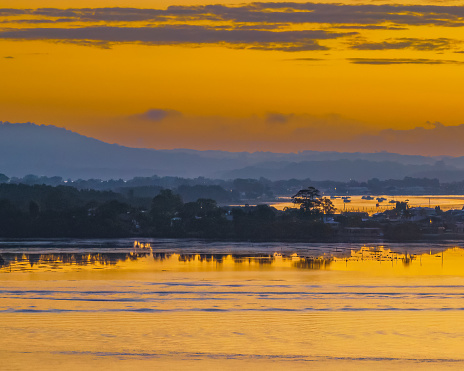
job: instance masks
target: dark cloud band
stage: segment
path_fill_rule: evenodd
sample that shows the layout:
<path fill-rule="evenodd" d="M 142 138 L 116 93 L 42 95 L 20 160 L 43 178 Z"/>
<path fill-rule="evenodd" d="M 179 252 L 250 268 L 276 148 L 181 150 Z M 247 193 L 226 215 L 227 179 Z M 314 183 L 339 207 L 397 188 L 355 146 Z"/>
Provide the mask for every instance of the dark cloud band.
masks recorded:
<path fill-rule="evenodd" d="M 410 64 L 433 65 L 439 65 L 460 64 L 464 64 L 464 62 L 455 60 L 428 59 L 414 58 L 390 58 L 392 59 L 384 58 L 348 58 L 348 61 L 353 64 L 374 65 L 401 65 Z"/>
<path fill-rule="evenodd" d="M 197 26 L 163 26 L 159 27 L 142 27 L 138 28 L 124 27 L 96 27 L 74 28 L 29 28 L 0 31 L 0 39 L 41 40 L 56 40 L 60 41 L 87 42 L 91 41 L 98 42 L 115 43 L 136 42 L 157 45 L 188 44 L 213 44 L 224 43 L 239 47 L 247 47 L 264 50 L 268 49 L 290 51 L 295 50 L 326 50 L 327 48 L 318 44 L 317 40 L 333 39 L 353 34 L 355 33 L 335 33 L 318 30 L 290 31 L 246 30 L 228 30 Z"/>
<path fill-rule="evenodd" d="M 380 30 L 407 31 L 410 27 L 428 25 L 452 27 L 464 27 L 464 6 L 380 4 L 363 4 L 351 5 L 335 3 L 329 4 L 313 3 L 272 2 L 238 5 L 171 6 L 166 9 L 102 8 L 58 9 L 54 8 L 32 9 L 0 9 L 0 17 L 4 18 L 0 23 L 8 24 L 8 28 L 0 29 L 0 39 L 37 40 L 46 40 L 107 47 L 114 43 L 140 43 L 152 45 L 221 45 L 226 47 L 262 50 L 273 50 L 289 52 L 330 50 L 328 46 L 321 41 L 362 34 L 363 30 Z M 345 43 L 351 50 L 399 50 L 404 49 L 440 52 L 454 49 L 461 41 L 444 38 L 424 39 L 402 37 L 376 42 L 365 41 L 362 37 Z M 350 61 L 357 64 L 407 64 L 407 62 L 391 62 L 379 60 L 380 62 Z"/>
<path fill-rule="evenodd" d="M 422 25 L 464 26 L 464 6 L 410 5 L 388 5 L 362 4 L 354 5 L 338 4 L 302 3 L 282 2 L 284 3 L 256 3 L 239 6 L 214 5 L 196 6 L 171 6 L 166 9 L 109 8 L 81 9 L 37 9 L 33 10 L 11 9 L 0 9 L 0 14 L 5 16 L 26 15 L 55 18 L 73 19 L 80 22 L 91 21 L 120 22 L 149 21 L 178 21 L 185 22 L 198 20 L 215 21 L 230 21 L 238 23 L 281 23 L 300 24 L 305 23 L 326 24 L 356 24 L 362 26 L 368 25 L 372 26 L 384 23 L 390 23 L 409 26 Z"/>
<path fill-rule="evenodd" d="M 429 39 L 409 38 L 399 38 L 397 39 L 391 39 L 383 42 L 359 43 L 352 45 L 351 48 L 357 50 L 387 50 L 410 49 L 421 51 L 439 51 L 448 50 L 460 43 L 460 41 L 446 38 Z"/>

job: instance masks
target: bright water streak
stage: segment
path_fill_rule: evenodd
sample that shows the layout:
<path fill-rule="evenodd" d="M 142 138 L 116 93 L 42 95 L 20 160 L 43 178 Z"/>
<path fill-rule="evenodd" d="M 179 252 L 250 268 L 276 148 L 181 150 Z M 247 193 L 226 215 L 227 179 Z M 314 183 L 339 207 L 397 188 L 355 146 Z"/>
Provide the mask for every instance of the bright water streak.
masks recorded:
<path fill-rule="evenodd" d="M 339 196 L 335 199 L 331 198 L 331 200 L 338 212 L 346 211 L 359 212 L 365 212 L 371 215 L 378 212 L 384 212 L 385 210 L 395 208 L 396 201 L 407 202 L 410 207 L 430 207 L 434 208 L 438 206 L 444 211 L 452 209 L 461 210 L 464 206 L 464 197 L 459 195 L 398 195 L 394 196 L 388 195 L 375 195 L 372 200 L 362 199 L 362 196 L 350 196 L 350 203 L 345 203 L 343 199 Z M 275 202 L 270 205 L 281 211 L 286 207 L 295 207 L 295 204 L 291 203 L 291 199 L 287 198 L 284 202 Z M 380 197 L 385 199 L 385 201 L 380 202 L 376 199 Z"/>
<path fill-rule="evenodd" d="M 65 246 L 73 252 L 66 253 L 60 242 L 38 245 L 0 244 L 0 370 L 88 369 L 129 370 L 138 368 L 179 370 L 192 369 L 301 369 L 306 368 L 326 370 L 355 369 L 464 369 L 464 250 L 455 246 L 395 245 L 389 248 L 340 245 L 218 244 L 170 241 L 153 244 L 153 251 L 120 248 L 116 249 L 106 246 Z"/>

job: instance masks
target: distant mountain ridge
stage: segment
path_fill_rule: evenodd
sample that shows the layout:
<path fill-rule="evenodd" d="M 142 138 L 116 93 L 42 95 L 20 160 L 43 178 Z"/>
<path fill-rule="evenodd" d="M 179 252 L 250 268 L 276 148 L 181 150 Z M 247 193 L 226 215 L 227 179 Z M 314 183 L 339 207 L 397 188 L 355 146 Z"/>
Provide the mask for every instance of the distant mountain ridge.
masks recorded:
<path fill-rule="evenodd" d="M 250 152 L 231 152 L 216 150 L 203 151 L 188 149 L 161 150 L 125 147 L 117 144 L 111 144 L 55 126 L 29 123 L 14 124 L 0 121 L 0 173 L 21 177 L 27 174 L 51 176 L 57 175 L 68 178 L 128 179 L 136 176 L 163 176 L 233 178 L 239 177 L 252 178 L 266 177 L 273 180 L 294 178 L 320 180 L 364 180 L 376 177 L 380 179 L 401 178 L 408 176 L 437 177 L 447 181 L 464 179 L 464 157 L 432 157 L 381 152 L 373 153 L 350 153 L 307 151 L 296 153 Z"/>

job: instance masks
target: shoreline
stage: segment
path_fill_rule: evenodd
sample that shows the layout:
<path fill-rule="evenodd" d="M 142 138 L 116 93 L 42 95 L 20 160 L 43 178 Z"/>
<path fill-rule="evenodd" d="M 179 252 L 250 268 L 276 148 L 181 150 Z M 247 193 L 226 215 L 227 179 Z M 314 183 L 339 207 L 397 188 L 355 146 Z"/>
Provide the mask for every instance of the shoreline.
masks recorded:
<path fill-rule="evenodd" d="M 350 238 L 312 239 L 243 239 L 213 238 L 178 237 L 138 236 L 114 237 L 100 237 L 96 238 L 90 237 L 25 237 L 6 238 L 0 237 L 0 250 L 3 244 L 12 243 L 32 242 L 43 243 L 51 242 L 55 243 L 62 242 L 73 242 L 74 246 L 81 242 L 87 242 L 86 244 L 93 245 L 96 243 L 113 243 L 118 241 L 123 242 L 132 242 L 136 241 L 145 242 L 149 241 L 164 242 L 173 242 L 178 241 L 187 242 L 191 241 L 196 243 L 200 242 L 208 244 L 213 243 L 258 243 L 262 244 L 269 243 L 300 244 L 348 244 L 352 243 L 359 244 L 417 244 L 438 243 L 460 243 L 464 244 L 464 235 L 460 234 L 450 234 L 445 236 L 441 235 L 427 235 L 420 239 L 403 240 L 382 238 L 366 238 L 362 237 Z"/>

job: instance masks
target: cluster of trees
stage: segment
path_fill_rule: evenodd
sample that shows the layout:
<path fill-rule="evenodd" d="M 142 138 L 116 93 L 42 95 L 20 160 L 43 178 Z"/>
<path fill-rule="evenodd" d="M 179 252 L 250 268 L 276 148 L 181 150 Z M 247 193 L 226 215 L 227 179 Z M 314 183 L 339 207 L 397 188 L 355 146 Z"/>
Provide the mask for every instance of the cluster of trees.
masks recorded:
<path fill-rule="evenodd" d="M 65 180 L 59 176 L 51 177 L 30 175 L 20 178 L 10 178 L 4 174 L 0 174 L 0 183 L 35 185 L 66 186 L 82 190 L 90 190 L 111 191 L 138 198 L 153 198 L 163 189 L 170 189 L 179 194 L 187 202 L 194 201 L 199 198 L 214 198 L 219 204 L 236 203 L 242 200 L 253 200 L 262 201 L 271 200 L 276 196 L 290 196 L 302 189 L 308 184 L 313 184 L 316 188 L 324 190 L 325 194 L 332 195 L 365 194 L 405 194 L 405 192 L 412 194 L 464 194 L 464 182 L 440 183 L 438 179 L 416 178 L 406 177 L 402 179 L 379 180 L 375 178 L 364 182 L 353 180 L 349 182 L 329 181 L 312 181 L 308 179 L 295 179 L 272 181 L 264 178 L 256 179 L 235 179 L 231 180 L 211 179 L 200 177 L 191 179 L 178 177 L 160 177 L 156 176 L 148 177 L 137 177 L 127 180 L 119 179 L 103 180 L 99 179 L 77 180 Z"/>
<path fill-rule="evenodd" d="M 387 238 L 407 240 L 419 238 L 422 232 L 419 225 L 407 222 L 410 211 L 406 203 L 398 202 L 392 213 L 404 217 L 405 223 L 381 223 L 373 219 L 366 221 L 362 213 L 349 213 L 333 216 L 338 227 L 334 228 L 324 221 L 334 213 L 335 209 L 330 199 L 321 196 L 315 187 L 300 189 L 292 198 L 296 208 L 290 208 L 280 211 L 267 205 L 236 207 L 220 207 L 211 197 L 203 197 L 192 200 L 193 194 L 185 200 L 181 195 L 169 189 L 160 189 L 156 195 L 132 192 L 122 193 L 110 191 L 81 190 L 68 186 L 56 186 L 13 184 L 0 184 L 0 237 L 43 238 L 73 237 L 92 238 L 105 238 L 138 236 L 149 237 L 179 237 L 266 241 L 277 240 L 319 241 L 337 238 L 337 229 L 341 231 L 348 227 L 377 228 L 382 229 Z M 212 194 L 216 191 L 221 192 L 213 186 L 209 186 Z"/>
<path fill-rule="evenodd" d="M 236 238 L 242 240 L 273 240 L 277 241 L 282 240 L 293 240 L 304 241 L 325 240 L 334 237 L 335 231 L 331 229 L 328 225 L 323 223 L 320 218 L 315 218 L 313 213 L 309 213 L 302 209 L 288 209 L 283 212 L 279 213 L 274 209 L 266 205 L 258 205 L 257 207 L 251 208 L 239 208 L 232 210 L 233 218 L 233 231 Z"/>
<path fill-rule="evenodd" d="M 331 200 L 325 197 L 321 197 L 319 190 L 313 187 L 308 187 L 308 188 L 300 190 L 296 195 L 292 196 L 292 200 L 295 204 L 299 205 L 301 210 L 311 215 L 317 216 L 323 214 L 334 214 L 335 208 Z"/>
<path fill-rule="evenodd" d="M 214 237 L 218 238 L 230 236 L 230 232 L 226 215 L 226 211 L 218 206 L 215 200 L 205 198 L 201 198 L 195 201 L 184 203 L 179 195 L 174 193 L 168 189 L 160 191 L 160 194 L 153 198 L 150 213 L 152 224 L 149 233 L 155 236 L 186 237 Z"/>
<path fill-rule="evenodd" d="M 0 237 L 118 237 L 141 236 L 168 237 L 196 237 L 203 238 L 261 240 L 297 239 L 304 240 L 328 238 L 332 232 L 321 220 L 322 214 L 333 212 L 318 195 L 313 193 L 310 206 L 306 200 L 300 209 L 291 209 L 281 212 L 267 205 L 260 205 L 256 207 L 219 207 L 214 199 L 208 198 L 200 198 L 194 201 L 184 202 L 181 196 L 168 189 L 163 189 L 153 198 L 138 197 L 134 194 L 125 194 L 109 191 L 81 190 L 67 186 L 56 186 L 13 184 L 0 184 Z M 298 205 L 301 194 L 294 199 Z"/>
<path fill-rule="evenodd" d="M 128 204 L 122 195 L 112 192 L 101 192 L 92 190 L 82 191 L 69 187 L 34 186 L 7 184 L 0 184 L 0 237 L 120 237 L 136 232 L 136 224 L 132 221 L 138 219 L 143 220 L 142 211 L 138 206 Z"/>
<path fill-rule="evenodd" d="M 131 197 L 145 198 L 148 197 L 154 198 L 162 189 L 170 189 L 181 195 L 185 201 L 193 201 L 199 198 L 212 198 L 219 203 L 231 203 L 240 201 L 242 199 L 254 199 L 263 197 L 272 198 L 273 194 L 268 185 L 269 181 L 265 181 L 252 179 L 237 179 L 228 181 L 215 179 L 209 179 L 202 177 L 191 179 L 170 176 L 162 177 L 155 176 L 149 177 L 136 177 L 129 180 L 118 179 L 104 180 L 99 179 L 77 180 L 66 180 L 57 176 L 53 177 L 39 176 L 31 174 L 21 178 L 10 178 L 3 174 L 0 174 L 0 183 L 34 185 L 66 186 L 75 188 L 81 190 L 88 190 L 111 191 L 124 194 Z"/>
<path fill-rule="evenodd" d="M 255 207 L 244 207 L 224 208 L 218 207 L 215 201 L 210 199 L 199 199 L 193 202 L 183 203 L 181 197 L 170 190 L 163 190 L 159 195 L 153 198 L 150 214 L 153 222 L 151 234 L 157 236 L 188 237 L 201 237 L 225 239 L 252 240 L 309 240 L 329 238 L 333 235 L 333 231 L 321 220 L 325 210 L 332 214 L 335 210 L 330 201 L 326 199 L 319 203 L 320 197 L 315 194 L 313 198 L 314 204 L 296 209 L 288 209 L 283 212 L 279 212 L 274 208 L 267 205 L 259 205 Z M 329 204 L 332 206 L 327 209 L 322 208 Z M 295 203 L 299 204 L 299 200 L 295 199 Z"/>

